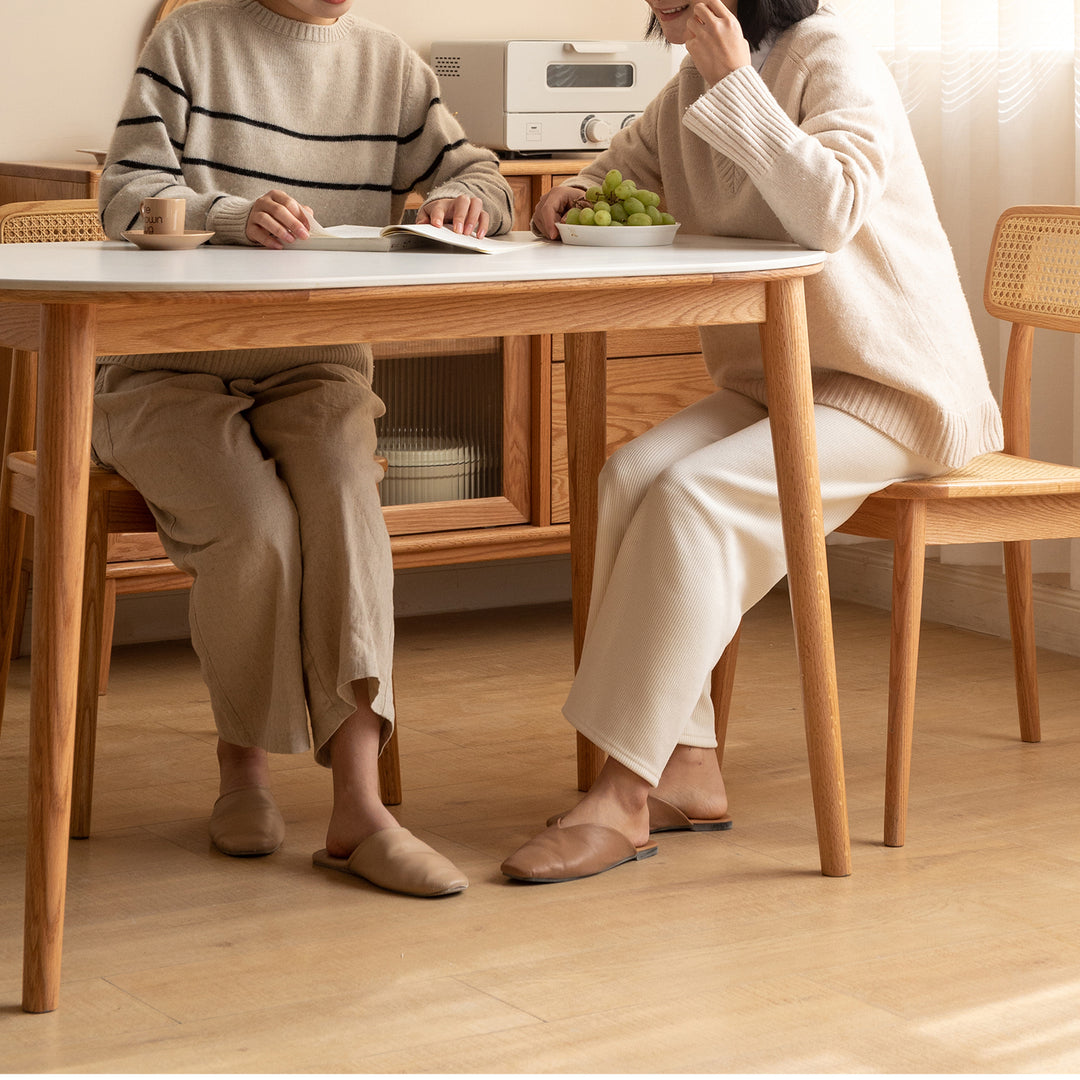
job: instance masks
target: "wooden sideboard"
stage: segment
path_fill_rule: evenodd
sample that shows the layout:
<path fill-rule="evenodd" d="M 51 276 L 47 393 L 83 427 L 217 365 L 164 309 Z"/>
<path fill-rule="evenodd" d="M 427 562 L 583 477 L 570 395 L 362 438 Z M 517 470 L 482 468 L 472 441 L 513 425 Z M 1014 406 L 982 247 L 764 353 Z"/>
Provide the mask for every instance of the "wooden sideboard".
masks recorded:
<path fill-rule="evenodd" d="M 430 566 L 563 553 L 569 551 L 569 517 L 566 466 L 565 396 L 561 339 L 544 336 L 503 340 L 503 483 L 500 497 L 385 507 L 396 567 Z M 713 390 L 702 361 L 696 332 L 670 330 L 612 334 L 609 338 L 608 405 L 608 446 L 610 450 Z M 0 203 L 33 199 L 96 198 L 100 169 L 92 164 L 38 163 L 0 163 Z M 505 161 L 501 167 L 515 195 L 514 229 L 528 229 L 533 206 L 553 186 L 576 173 L 584 159 L 526 159 Z M 110 557 L 128 560 L 161 555 L 155 539 L 148 536 Z"/>

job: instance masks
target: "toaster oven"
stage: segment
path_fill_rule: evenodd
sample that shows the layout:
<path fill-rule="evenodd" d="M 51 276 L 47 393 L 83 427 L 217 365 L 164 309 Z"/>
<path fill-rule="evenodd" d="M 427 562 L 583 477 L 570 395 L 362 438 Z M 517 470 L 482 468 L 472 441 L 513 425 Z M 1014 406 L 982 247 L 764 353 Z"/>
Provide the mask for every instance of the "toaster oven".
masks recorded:
<path fill-rule="evenodd" d="M 527 154 L 598 150 L 606 148 L 613 134 L 633 121 L 673 74 L 679 58 L 660 42 L 530 40 L 435 41 L 431 48 L 431 65 L 438 78 L 442 102 L 457 116 L 471 141 L 495 150 Z"/>

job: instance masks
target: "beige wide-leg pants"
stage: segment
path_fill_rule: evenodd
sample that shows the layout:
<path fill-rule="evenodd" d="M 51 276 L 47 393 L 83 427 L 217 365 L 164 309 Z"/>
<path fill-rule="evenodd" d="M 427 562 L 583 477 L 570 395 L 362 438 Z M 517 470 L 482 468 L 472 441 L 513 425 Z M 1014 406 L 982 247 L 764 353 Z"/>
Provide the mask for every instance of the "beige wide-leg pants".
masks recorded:
<path fill-rule="evenodd" d="M 205 373 L 132 370 L 116 364 L 103 364 L 97 376 L 93 433 L 94 455 L 129 480 L 149 502 L 169 558 L 194 576 L 189 605 L 192 642 L 200 660 L 220 738 L 228 742 L 283 753 L 303 752 L 314 742 L 316 761 L 328 765 L 327 740 L 356 707 L 352 683 L 366 679 L 372 709 L 383 718 L 383 745 L 392 732 L 393 575 L 389 541 L 379 502 L 374 421 L 385 409 L 364 374 L 339 364 L 311 364 L 262 379 L 225 380 Z"/>
<path fill-rule="evenodd" d="M 716 747 L 709 683 L 712 670 L 738 628 L 742 616 L 786 575 L 786 563 L 767 410 L 745 396 L 722 390 L 666 420 L 615 452 L 601 471 L 596 556 L 587 632 L 579 667 L 563 712 L 571 724 L 601 749 L 655 786 L 676 745 Z M 866 496 L 895 480 L 943 471 L 944 466 L 914 454 L 858 419 L 822 405 L 815 412 L 825 532 L 832 531 L 851 515 Z"/>

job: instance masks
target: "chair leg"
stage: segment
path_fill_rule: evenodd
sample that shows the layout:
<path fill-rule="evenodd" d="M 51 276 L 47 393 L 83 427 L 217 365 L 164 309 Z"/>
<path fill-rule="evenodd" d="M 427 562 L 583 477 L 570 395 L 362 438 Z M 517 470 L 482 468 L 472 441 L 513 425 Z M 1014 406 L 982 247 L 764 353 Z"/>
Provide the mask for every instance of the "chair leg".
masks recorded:
<path fill-rule="evenodd" d="M 0 640 L 0 725 L 2 719 L 13 644 L 16 632 L 16 621 L 25 618 L 25 594 L 20 588 L 26 529 L 26 517 L 11 506 L 11 474 L 6 466 L 7 456 L 13 452 L 34 447 L 35 416 L 32 402 L 36 401 L 36 355 L 16 349 L 11 354 L 8 405 L 4 419 L 4 431 L 0 459 L 0 553 Z"/>
<path fill-rule="evenodd" d="M 0 730 L 2 725 L 8 679 L 16 634 L 16 623 L 25 617 L 25 595 L 19 605 L 22 554 L 25 534 L 25 516 L 9 507 L 7 501 L 7 470 L 3 469 L 5 480 L 0 498 L 0 550 L 4 554 L 0 558 Z"/>
<path fill-rule="evenodd" d="M 99 696 L 105 695 L 107 691 L 111 664 L 111 652 L 114 632 L 117 592 L 116 581 L 107 579 L 104 584 L 102 611 L 102 624 L 100 644 L 100 652 L 97 681 L 97 692 Z"/>
<path fill-rule="evenodd" d="M 391 738 L 379 759 L 378 765 L 380 792 L 383 805 L 399 805 L 402 801 L 402 789 L 400 771 L 400 760 L 398 742 L 398 731 L 396 725 Z"/>
<path fill-rule="evenodd" d="M 1041 741 L 1035 638 L 1032 581 L 1031 544 L 1029 540 L 1004 543 L 1005 568 L 1011 632 L 1013 646 L 1015 678 L 1021 737 L 1023 741 L 1033 743 Z"/>
<path fill-rule="evenodd" d="M 884 843 L 888 846 L 902 846 L 905 839 L 922 600 L 925 556 L 925 505 L 919 502 L 905 502 L 898 505 L 893 575 L 885 802 Z"/>
<path fill-rule="evenodd" d="M 722 769 L 735 672 L 741 629 L 741 622 L 713 671 L 711 679 L 711 696 L 713 704 L 718 763 Z"/>
<path fill-rule="evenodd" d="M 32 575 L 27 567 L 27 561 L 24 555 L 29 546 L 28 531 L 24 523 L 23 550 L 24 554 L 23 567 L 19 575 L 18 589 L 15 604 L 15 618 L 10 648 L 10 657 L 13 661 L 21 655 L 24 625 L 29 602 L 30 587 Z"/>
<path fill-rule="evenodd" d="M 105 577 L 107 553 L 107 506 L 105 498 L 91 496 L 88 508 L 77 696 L 70 833 L 72 837 L 85 838 L 90 834 L 98 705 L 98 679 L 106 587 Z"/>

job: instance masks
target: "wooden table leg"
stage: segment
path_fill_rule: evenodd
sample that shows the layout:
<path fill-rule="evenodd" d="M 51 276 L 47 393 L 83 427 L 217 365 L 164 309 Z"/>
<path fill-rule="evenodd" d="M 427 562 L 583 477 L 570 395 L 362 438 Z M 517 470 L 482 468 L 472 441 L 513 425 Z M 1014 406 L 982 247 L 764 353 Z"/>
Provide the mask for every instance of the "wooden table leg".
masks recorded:
<path fill-rule="evenodd" d="M 767 321 L 761 333 L 775 461 L 782 516 L 797 651 L 801 675 L 809 763 L 822 873 L 827 876 L 845 876 L 851 873 L 850 851 L 830 603 L 814 419 L 803 283 L 801 278 L 784 278 L 766 283 Z"/>
<path fill-rule="evenodd" d="M 38 382 L 38 513 L 36 517 L 32 633 L 28 840 L 26 862 L 23 1009 L 29 1012 L 48 1012 L 58 1006 L 66 880 L 85 529 L 88 485 L 94 354 L 95 311 L 89 304 L 53 305 L 44 308 Z"/>
<path fill-rule="evenodd" d="M 597 522 L 597 480 L 606 456 L 606 332 L 565 334 L 564 338 L 569 494 L 570 505 L 573 635 L 575 668 L 579 662 L 585 634 L 591 590 Z M 603 763 L 604 753 L 581 734 L 577 736 L 578 786 L 581 791 L 589 790 Z"/>

